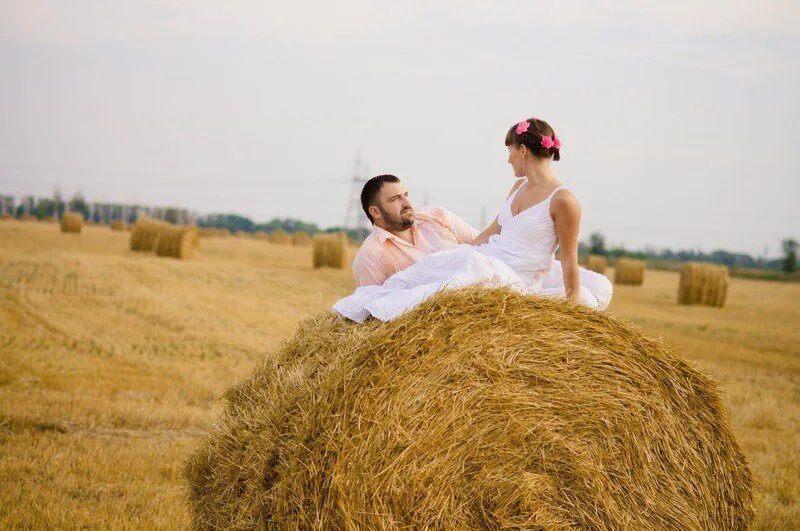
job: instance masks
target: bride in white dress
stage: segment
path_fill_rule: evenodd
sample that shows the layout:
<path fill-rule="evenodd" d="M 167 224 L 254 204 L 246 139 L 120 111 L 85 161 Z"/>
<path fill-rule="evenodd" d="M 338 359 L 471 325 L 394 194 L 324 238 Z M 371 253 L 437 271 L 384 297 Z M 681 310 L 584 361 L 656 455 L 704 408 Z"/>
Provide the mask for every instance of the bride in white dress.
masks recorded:
<path fill-rule="evenodd" d="M 560 297 L 598 309 L 603 309 L 610 300 L 611 293 L 599 295 L 581 286 L 577 252 L 581 213 L 580 206 L 574 194 L 557 180 L 551 169 L 550 160 L 560 160 L 561 142 L 547 122 L 533 118 L 514 124 L 507 133 L 505 143 L 509 151 L 508 160 L 517 178 L 495 221 L 470 244 L 465 244 L 421 257 L 416 263 L 388 278 L 383 284 L 359 287 L 353 294 L 338 301 L 333 307 L 334 311 L 354 321 L 361 322 L 371 316 L 386 322 L 415 307 L 440 290 L 476 285 L 488 287 L 508 286 L 522 293 L 550 297 Z M 559 248 L 563 283 L 543 287 L 543 282 L 554 263 L 554 252 Z"/>

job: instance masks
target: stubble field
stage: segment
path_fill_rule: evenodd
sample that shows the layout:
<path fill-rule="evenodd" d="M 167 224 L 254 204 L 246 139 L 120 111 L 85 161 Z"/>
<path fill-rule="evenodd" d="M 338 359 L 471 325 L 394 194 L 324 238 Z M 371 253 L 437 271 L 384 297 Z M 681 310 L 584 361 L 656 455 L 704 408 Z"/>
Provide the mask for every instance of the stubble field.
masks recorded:
<path fill-rule="evenodd" d="M 202 255 L 186 262 L 127 251 L 129 234 L 100 227 L 85 227 L 82 235 L 61 235 L 56 224 L 0 221 L 0 527 L 111 527 L 164 528 L 187 527 L 189 520 L 179 479 L 180 464 L 216 416 L 219 393 L 248 373 L 254 362 L 291 334 L 299 319 L 325 309 L 354 288 L 350 270 L 312 270 L 310 248 L 277 245 L 255 240 L 232 238 L 202 240 Z M 724 309 L 676 306 L 677 273 L 647 271 L 644 287 L 618 286 L 608 313 L 639 325 L 651 335 L 662 337 L 722 382 L 735 427 L 757 475 L 758 512 L 757 529 L 800 529 L 800 284 L 734 278 Z"/>

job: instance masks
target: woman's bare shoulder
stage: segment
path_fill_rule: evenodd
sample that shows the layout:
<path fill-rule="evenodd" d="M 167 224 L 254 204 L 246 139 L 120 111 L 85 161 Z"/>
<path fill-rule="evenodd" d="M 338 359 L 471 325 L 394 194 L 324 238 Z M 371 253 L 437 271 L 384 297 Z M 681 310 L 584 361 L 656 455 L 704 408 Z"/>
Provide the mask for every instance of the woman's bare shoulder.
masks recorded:
<path fill-rule="evenodd" d="M 553 195 L 550 206 L 551 213 L 569 215 L 576 215 L 580 216 L 581 207 L 577 197 L 572 191 L 567 188 L 563 188 L 556 191 Z"/>

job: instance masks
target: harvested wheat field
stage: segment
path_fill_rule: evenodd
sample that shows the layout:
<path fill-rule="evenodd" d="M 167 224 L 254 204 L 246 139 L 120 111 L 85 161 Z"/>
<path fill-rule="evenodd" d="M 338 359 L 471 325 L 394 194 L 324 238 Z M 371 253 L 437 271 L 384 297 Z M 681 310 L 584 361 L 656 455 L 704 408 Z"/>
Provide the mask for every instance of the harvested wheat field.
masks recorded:
<path fill-rule="evenodd" d="M 281 351 L 281 342 L 294 336 L 298 322 L 322 311 L 354 287 L 349 269 L 312 268 L 311 247 L 265 245 L 251 239 L 211 238 L 203 241 L 203 253 L 190 260 L 164 260 L 152 254 L 129 251 L 129 234 L 85 225 L 80 238 L 65 238 L 52 225 L 7 220 L 0 227 L 0 527 L 110 527 L 173 528 L 191 525 L 190 512 L 180 473 L 182 463 L 193 454 L 222 412 L 221 393 L 244 380 L 269 356 Z M 648 271 L 642 286 L 617 286 L 608 314 L 639 325 L 649 336 L 658 336 L 721 382 L 722 396 L 730 413 L 733 432 L 738 438 L 755 476 L 755 529 L 785 529 L 800 526 L 800 332 L 800 285 L 731 278 L 724 308 L 677 305 L 678 273 Z"/>

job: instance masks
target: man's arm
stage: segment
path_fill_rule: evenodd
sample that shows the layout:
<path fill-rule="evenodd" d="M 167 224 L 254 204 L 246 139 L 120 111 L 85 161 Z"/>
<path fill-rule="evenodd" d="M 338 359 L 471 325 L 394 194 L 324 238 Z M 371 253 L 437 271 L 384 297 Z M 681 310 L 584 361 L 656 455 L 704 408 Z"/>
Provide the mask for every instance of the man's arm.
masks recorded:
<path fill-rule="evenodd" d="M 459 244 L 470 244 L 480 233 L 480 232 L 468 224 L 458 216 L 446 209 L 440 207 L 446 222 Z"/>

